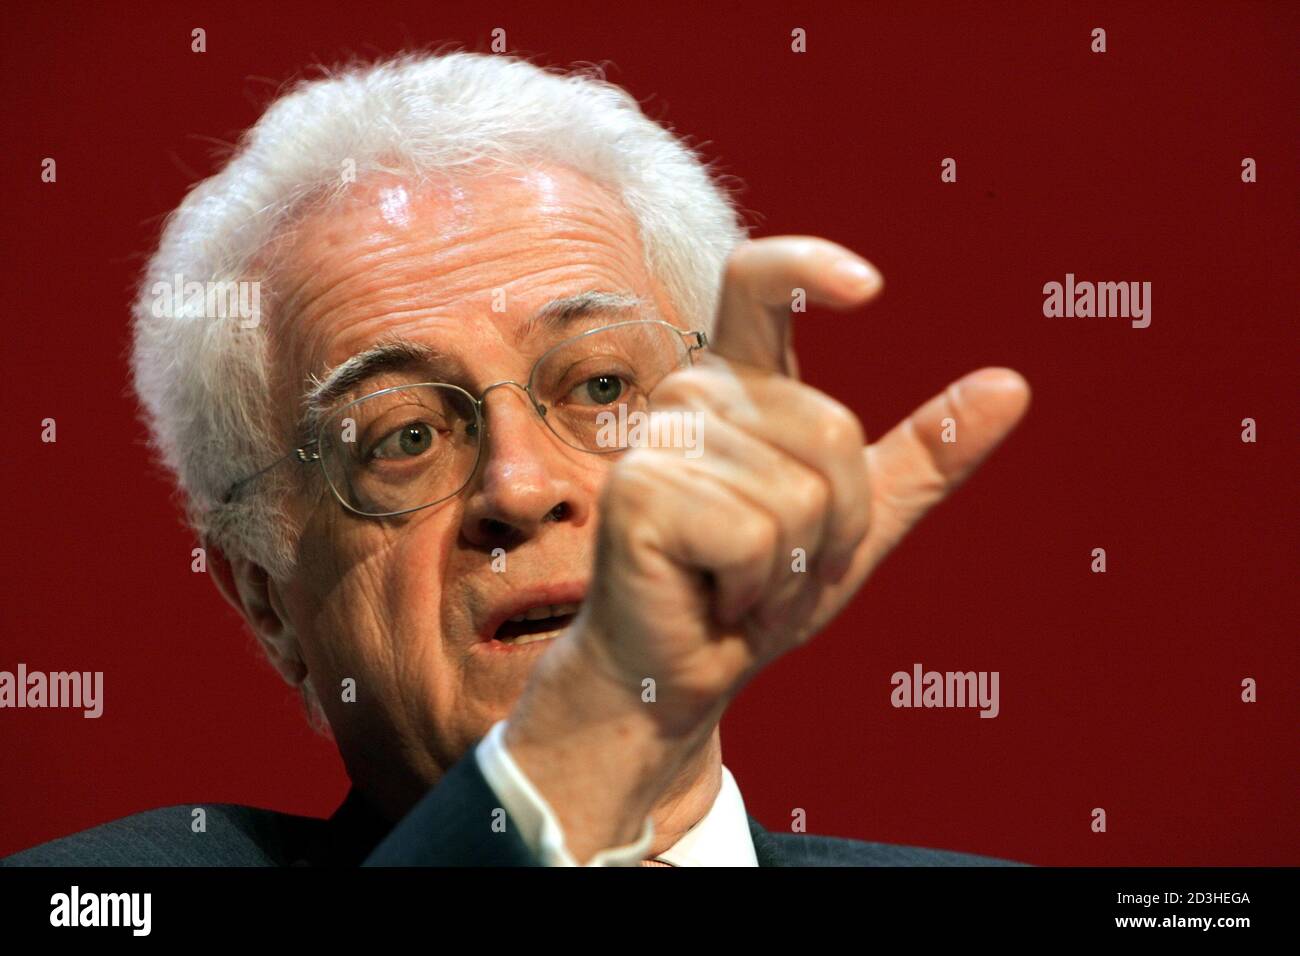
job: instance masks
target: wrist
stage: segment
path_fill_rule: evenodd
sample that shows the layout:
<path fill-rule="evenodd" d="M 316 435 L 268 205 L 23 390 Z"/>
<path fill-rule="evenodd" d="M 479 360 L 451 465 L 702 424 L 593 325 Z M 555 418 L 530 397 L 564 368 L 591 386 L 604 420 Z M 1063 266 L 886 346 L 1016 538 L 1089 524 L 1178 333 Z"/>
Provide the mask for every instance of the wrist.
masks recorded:
<path fill-rule="evenodd" d="M 640 682 L 624 681 L 612 673 L 577 633 L 568 633 L 539 660 L 524 694 L 506 722 L 503 743 L 513 760 L 554 811 L 561 824 L 571 853 L 580 863 L 602 849 L 633 843 L 642 835 L 645 822 L 678 767 L 708 734 L 708 726 L 699 733 L 665 733 L 654 709 L 659 705 L 642 700 Z"/>

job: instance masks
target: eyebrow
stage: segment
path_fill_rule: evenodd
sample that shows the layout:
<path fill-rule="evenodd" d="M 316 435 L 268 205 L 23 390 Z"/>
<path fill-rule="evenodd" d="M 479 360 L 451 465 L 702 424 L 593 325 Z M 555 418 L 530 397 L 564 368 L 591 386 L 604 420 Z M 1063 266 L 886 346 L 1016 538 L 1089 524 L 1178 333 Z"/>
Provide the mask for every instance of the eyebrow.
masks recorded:
<path fill-rule="evenodd" d="M 429 345 L 398 337 L 381 341 L 342 362 L 319 377 L 314 375 L 309 377 L 310 386 L 303 398 L 304 413 L 299 423 L 299 434 L 313 437 L 334 404 L 361 384 L 381 374 L 434 366 L 455 358 Z M 618 317 L 631 313 L 641 314 L 648 318 L 657 318 L 658 314 L 652 302 L 628 293 L 591 290 L 553 299 L 520 325 L 514 336 L 516 343 L 521 343 L 539 331 L 554 332 L 567 330 L 580 321 L 601 314 Z"/>
<path fill-rule="evenodd" d="M 576 322 L 596 314 L 622 315 L 631 312 L 648 312 L 647 317 L 658 317 L 653 304 L 637 296 L 625 293 L 591 290 L 554 299 L 547 303 L 534 315 L 521 324 L 515 335 L 516 343 L 521 343 L 540 330 L 550 332 L 567 330 Z"/>

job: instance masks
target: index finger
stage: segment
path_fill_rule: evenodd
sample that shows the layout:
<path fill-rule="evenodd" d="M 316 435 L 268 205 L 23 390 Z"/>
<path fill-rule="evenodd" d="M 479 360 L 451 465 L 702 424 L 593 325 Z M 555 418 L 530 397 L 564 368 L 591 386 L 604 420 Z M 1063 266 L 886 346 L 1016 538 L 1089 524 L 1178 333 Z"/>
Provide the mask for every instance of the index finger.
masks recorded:
<path fill-rule="evenodd" d="M 870 263 L 836 243 L 812 236 L 777 236 L 748 241 L 737 247 L 726 264 L 722 294 L 710 345 L 711 353 L 751 368 L 799 378 L 792 342 L 792 308 L 801 289 L 808 302 L 839 309 L 854 308 L 877 296 L 883 287 L 883 277 Z"/>

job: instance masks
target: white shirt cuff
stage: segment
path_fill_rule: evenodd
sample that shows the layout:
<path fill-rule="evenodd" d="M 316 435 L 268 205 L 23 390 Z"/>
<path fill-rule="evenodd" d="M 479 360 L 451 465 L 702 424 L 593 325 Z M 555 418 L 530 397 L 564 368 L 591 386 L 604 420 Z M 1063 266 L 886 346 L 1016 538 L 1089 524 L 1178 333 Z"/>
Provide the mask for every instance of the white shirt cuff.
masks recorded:
<path fill-rule="evenodd" d="M 475 758 L 482 774 L 501 802 L 525 843 L 545 866 L 579 866 L 567 848 L 561 826 L 552 808 L 515 762 L 504 745 L 505 719 L 494 724 L 475 748 Z M 653 839 L 653 821 L 647 817 L 640 837 L 634 843 L 598 851 L 584 866 L 637 866 L 647 856 Z"/>

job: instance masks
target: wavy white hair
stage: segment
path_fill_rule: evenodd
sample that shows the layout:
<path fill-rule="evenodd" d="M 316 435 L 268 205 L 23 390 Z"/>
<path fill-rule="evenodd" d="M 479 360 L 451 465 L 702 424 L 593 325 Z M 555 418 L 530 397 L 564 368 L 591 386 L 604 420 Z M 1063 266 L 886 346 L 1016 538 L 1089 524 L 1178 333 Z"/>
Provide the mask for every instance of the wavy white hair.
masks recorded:
<path fill-rule="evenodd" d="M 504 55 L 455 53 L 408 54 L 374 64 L 355 65 L 298 84 L 274 101 L 241 140 L 224 169 L 196 185 L 166 220 L 157 249 L 145 269 L 134 306 L 133 378 L 156 452 L 174 476 L 193 530 L 228 554 L 253 560 L 281 581 L 293 572 L 297 533 L 280 504 L 288 488 L 287 467 L 273 469 L 228 504 L 221 499 L 234 483 L 273 462 L 279 454 L 268 397 L 272 354 L 265 315 L 274 318 L 274 276 L 264 252 L 305 211 L 346 196 L 351 178 L 381 171 L 419 181 L 425 177 L 553 162 L 576 169 L 618 195 L 638 225 L 647 265 L 685 320 L 707 328 L 713 321 L 725 258 L 749 233 L 732 199 L 731 178 L 717 176 L 683 140 L 644 115 L 636 101 L 594 65 L 563 72 Z M 253 329 L 232 320 L 156 314 L 156 283 L 171 284 L 178 274 L 191 283 L 260 281 L 264 319 Z M 309 714 L 319 729 L 322 714 L 309 681 L 302 689 Z"/>

